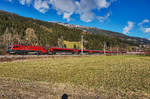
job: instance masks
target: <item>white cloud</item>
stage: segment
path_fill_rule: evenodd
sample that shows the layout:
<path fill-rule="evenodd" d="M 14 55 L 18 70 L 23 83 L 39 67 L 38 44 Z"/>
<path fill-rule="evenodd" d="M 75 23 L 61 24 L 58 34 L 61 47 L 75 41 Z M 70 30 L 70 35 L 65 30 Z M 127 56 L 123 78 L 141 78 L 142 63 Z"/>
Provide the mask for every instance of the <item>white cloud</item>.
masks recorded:
<path fill-rule="evenodd" d="M 91 10 L 95 10 L 96 9 L 100 11 L 102 8 L 108 8 L 110 6 L 111 2 L 107 2 L 106 0 L 82 0 L 78 3 L 77 8 L 78 8 L 76 12 L 77 13 L 80 15 L 80 19 L 83 21 L 88 22 L 90 22 L 94 19 L 98 19 L 99 21 L 98 17 L 99 19 L 100 15 L 96 16 L 96 14 Z"/>
<path fill-rule="evenodd" d="M 50 0 L 50 3 L 56 11 L 60 14 L 62 14 L 64 19 L 70 20 L 70 16 L 73 14 L 78 14 L 80 15 L 80 19 L 83 21 L 87 22 L 91 22 L 94 18 L 95 20 L 96 14 L 91 10 L 98 9 L 96 10 L 101 10 L 103 8 L 108 8 L 111 3 L 112 2 L 108 2 L 105 0 L 80 0 L 80 2 L 75 0 Z M 66 16 L 67 14 L 67 18 Z"/>
<path fill-rule="evenodd" d="M 105 0 L 95 0 L 97 5 L 99 9 L 104 8 L 105 8 L 109 7 L 110 3 L 109 3 Z"/>
<path fill-rule="evenodd" d="M 66 20 L 70 21 L 70 16 L 75 12 L 77 8 L 76 9 L 77 5 L 76 7 L 76 2 L 73 0 L 50 0 L 49 4 L 50 3 L 52 5 L 53 9 L 55 9 L 60 16 L 62 14 L 64 19 L 68 19 Z"/>
<path fill-rule="evenodd" d="M 128 25 L 123 28 L 123 32 L 124 34 L 129 33 L 131 33 L 129 31 L 134 27 L 134 23 L 130 21 L 128 21 Z"/>
<path fill-rule="evenodd" d="M 64 14 L 63 18 L 66 19 L 68 20 L 66 21 L 70 21 L 70 15 L 71 17 L 72 13 L 64 13 Z"/>
<path fill-rule="evenodd" d="M 115 0 L 17 0 L 19 1 L 21 5 L 28 5 L 32 4 L 35 9 L 43 13 L 47 12 L 50 8 L 52 8 L 56 10 L 58 15 L 63 15 L 63 18 L 67 20 L 68 21 L 70 21 L 70 16 L 71 18 L 72 14 L 76 14 L 79 15 L 81 20 L 86 22 L 90 22 L 95 19 L 98 20 L 100 20 L 101 23 L 102 21 L 107 19 L 110 15 L 110 14 L 105 15 L 107 16 L 102 16 L 101 17 L 100 12 L 98 16 L 93 10 L 99 10 L 97 11 L 101 12 L 101 9 L 105 9 L 109 7 L 110 6 L 112 2 L 117 1 Z"/>
<path fill-rule="evenodd" d="M 111 14 L 111 12 L 109 12 L 104 16 L 98 16 L 97 19 L 101 22 L 103 22 L 108 19 L 108 18 Z"/>
<path fill-rule="evenodd" d="M 23 5 L 25 5 L 25 0 L 19 0 L 19 2 Z"/>
<path fill-rule="evenodd" d="M 145 23 L 149 23 L 149 21 L 150 20 L 146 19 L 142 21 Z"/>
<path fill-rule="evenodd" d="M 42 13 L 43 13 L 47 12 L 49 8 L 48 1 L 36 0 L 34 2 L 34 8 L 36 9 Z"/>
<path fill-rule="evenodd" d="M 145 33 L 150 33 L 150 27 L 148 27 L 149 20 L 147 19 L 144 20 L 137 25 L 140 27 L 141 31 L 143 31 Z"/>
<path fill-rule="evenodd" d="M 12 0 L 7 0 L 10 2 L 12 2 Z"/>
<path fill-rule="evenodd" d="M 149 21 L 150 20 L 146 19 L 144 20 L 138 24 L 140 26 L 146 23 L 149 23 Z"/>
<path fill-rule="evenodd" d="M 25 4 L 30 5 L 32 2 L 32 0 L 19 0 L 20 4 L 25 5 Z"/>
<path fill-rule="evenodd" d="M 94 0 L 87 0 L 87 1 L 86 0 L 81 0 L 77 6 L 78 9 L 76 11 L 76 13 L 80 15 L 80 18 L 82 21 L 85 21 L 85 22 L 91 22 L 94 18 L 95 14 L 90 10 L 95 9 L 95 6 L 94 5 L 96 5 L 94 4 Z M 93 5 L 94 4 L 94 5 Z"/>
<path fill-rule="evenodd" d="M 150 33 L 150 28 L 145 28 L 144 31 L 146 33 Z"/>
<path fill-rule="evenodd" d="M 94 18 L 95 14 L 91 12 L 86 12 L 88 13 L 84 13 L 80 15 L 80 19 L 85 22 L 91 22 Z"/>

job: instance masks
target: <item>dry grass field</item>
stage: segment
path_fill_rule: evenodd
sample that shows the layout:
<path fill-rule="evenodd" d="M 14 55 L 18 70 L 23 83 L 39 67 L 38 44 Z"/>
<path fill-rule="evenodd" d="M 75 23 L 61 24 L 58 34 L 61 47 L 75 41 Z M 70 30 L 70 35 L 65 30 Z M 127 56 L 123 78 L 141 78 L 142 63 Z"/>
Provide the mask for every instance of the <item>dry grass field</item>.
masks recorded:
<path fill-rule="evenodd" d="M 146 56 L 137 56 L 131 55 L 123 56 L 98 56 L 76 57 L 66 57 L 34 59 L 24 60 L 20 60 L 9 62 L 0 62 L 0 99 L 61 99 L 61 97 L 65 92 L 68 96 L 68 99 L 126 99 L 150 99 L 150 57 Z"/>

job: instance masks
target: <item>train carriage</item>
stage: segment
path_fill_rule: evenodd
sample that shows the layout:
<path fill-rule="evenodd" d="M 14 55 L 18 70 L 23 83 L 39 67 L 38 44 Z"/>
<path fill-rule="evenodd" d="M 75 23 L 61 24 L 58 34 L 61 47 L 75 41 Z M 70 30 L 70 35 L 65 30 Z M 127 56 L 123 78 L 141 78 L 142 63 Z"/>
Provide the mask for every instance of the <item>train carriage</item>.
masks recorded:
<path fill-rule="evenodd" d="M 68 54 L 72 54 L 70 55 L 75 54 L 81 54 L 82 52 L 82 50 L 80 49 L 64 48 L 50 47 L 47 49 L 45 47 L 39 46 L 23 45 L 15 44 L 14 45 L 10 45 L 8 48 L 8 51 L 6 51 L 10 54 L 39 54 L 37 55 L 42 54 L 66 54 L 64 55 Z M 118 54 L 125 53 L 127 52 L 115 51 L 107 51 L 103 52 L 105 51 L 95 50 L 83 50 L 83 54 L 105 54 L 103 53 L 110 54 L 115 54 L 120 53 Z"/>
<path fill-rule="evenodd" d="M 62 48 L 50 47 L 52 48 L 48 48 L 50 49 L 48 50 L 50 54 L 79 54 L 79 50 L 77 49 L 66 48 Z"/>
<path fill-rule="evenodd" d="M 41 46 L 29 46 L 25 45 L 27 46 L 15 44 L 14 45 L 10 45 L 8 48 L 8 51 L 6 51 L 10 54 L 47 54 L 47 52 L 46 48 L 45 48 Z"/>

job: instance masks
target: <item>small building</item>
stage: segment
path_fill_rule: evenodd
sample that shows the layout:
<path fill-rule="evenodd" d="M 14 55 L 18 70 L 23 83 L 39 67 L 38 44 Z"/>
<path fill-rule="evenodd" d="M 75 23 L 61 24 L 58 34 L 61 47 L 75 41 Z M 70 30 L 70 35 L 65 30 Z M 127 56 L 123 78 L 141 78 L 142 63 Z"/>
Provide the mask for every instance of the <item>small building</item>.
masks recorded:
<path fill-rule="evenodd" d="M 73 41 L 74 42 L 69 41 L 65 41 L 64 39 L 64 48 L 68 48 L 81 49 L 82 47 L 81 42 Z"/>

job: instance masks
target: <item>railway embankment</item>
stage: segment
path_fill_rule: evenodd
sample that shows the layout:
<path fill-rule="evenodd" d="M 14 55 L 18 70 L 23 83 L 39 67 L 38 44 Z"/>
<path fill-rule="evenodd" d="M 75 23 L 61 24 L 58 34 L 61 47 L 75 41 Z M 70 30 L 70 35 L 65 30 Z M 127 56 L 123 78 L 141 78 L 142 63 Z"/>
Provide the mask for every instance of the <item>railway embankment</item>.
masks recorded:
<path fill-rule="evenodd" d="M 3 55 L 5 56 L 1 55 L 0 56 L 0 62 L 9 62 L 17 60 L 21 60 L 32 59 L 45 58 L 64 58 L 77 57 L 85 57 L 89 55 Z"/>

